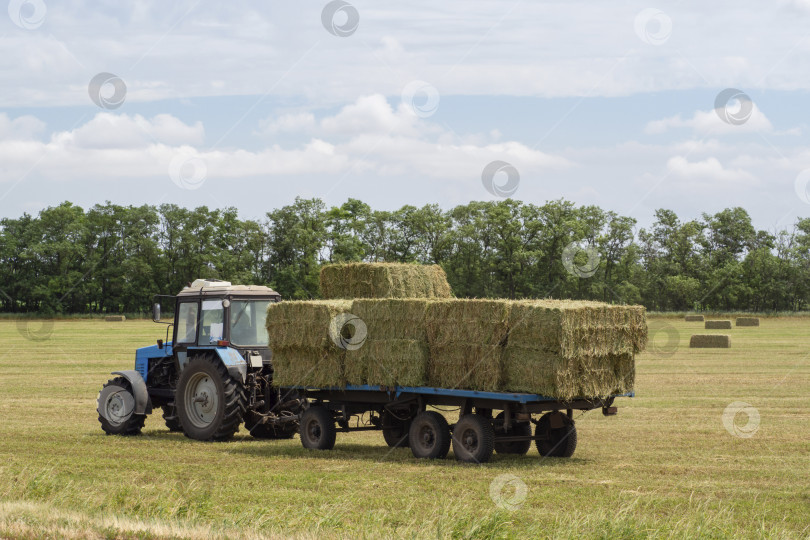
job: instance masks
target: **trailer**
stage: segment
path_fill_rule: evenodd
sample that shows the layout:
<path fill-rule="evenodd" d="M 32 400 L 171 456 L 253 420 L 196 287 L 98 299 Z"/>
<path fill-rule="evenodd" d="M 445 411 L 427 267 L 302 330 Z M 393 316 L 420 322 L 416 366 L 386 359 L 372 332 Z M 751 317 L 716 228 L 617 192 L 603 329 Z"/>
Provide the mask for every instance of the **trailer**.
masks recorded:
<path fill-rule="evenodd" d="M 479 391 L 428 387 L 384 387 L 364 385 L 350 385 L 343 388 L 282 388 L 282 396 L 296 396 L 306 407 L 300 418 L 299 432 L 302 445 L 308 449 L 329 450 L 335 446 L 337 432 L 380 430 L 389 447 L 409 447 L 416 458 L 439 459 L 446 457 L 452 445 L 455 458 L 462 462 L 483 463 L 489 461 L 493 453 L 525 455 L 533 441 L 540 455 L 546 457 L 571 457 L 576 449 L 577 437 L 574 411 L 587 411 L 600 408 L 605 416 L 616 415 L 617 409 L 613 404 L 615 397 L 633 397 L 634 393 L 598 398 L 585 398 L 563 401 L 534 394 Z M 443 413 L 448 407 L 458 411 L 458 420 L 451 426 Z"/>

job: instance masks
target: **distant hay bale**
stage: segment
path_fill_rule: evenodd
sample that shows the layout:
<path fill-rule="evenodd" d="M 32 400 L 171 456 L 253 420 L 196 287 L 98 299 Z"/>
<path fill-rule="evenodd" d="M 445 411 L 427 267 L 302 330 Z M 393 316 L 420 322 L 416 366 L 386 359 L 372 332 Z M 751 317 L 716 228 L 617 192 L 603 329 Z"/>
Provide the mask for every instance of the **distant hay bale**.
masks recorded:
<path fill-rule="evenodd" d="M 502 361 L 503 345 L 508 334 L 509 310 L 512 303 L 506 300 L 437 300 L 427 303 L 426 326 L 430 355 L 428 374 L 428 385 L 437 387 L 458 388 L 490 391 L 500 389 L 502 376 Z"/>
<path fill-rule="evenodd" d="M 274 383 L 283 386 L 303 386 L 320 387 L 345 386 L 344 368 L 346 349 L 339 347 L 331 337 L 344 334 L 345 328 L 334 328 L 337 315 L 351 312 L 352 302 L 344 300 L 330 300 L 328 301 L 289 301 L 270 304 L 268 310 L 267 325 L 269 345 L 273 353 Z"/>
<path fill-rule="evenodd" d="M 690 341 L 690 348 L 730 348 L 730 337 L 727 335 L 692 335 Z"/>
<path fill-rule="evenodd" d="M 399 263 L 347 263 L 325 265 L 320 272 L 320 284 L 321 294 L 325 299 L 374 298 L 451 298 L 452 293 L 444 271 L 441 266 Z"/>
<path fill-rule="evenodd" d="M 122 322 L 126 320 L 126 317 L 123 315 L 109 315 L 105 317 L 104 321 L 109 322 Z"/>
<path fill-rule="evenodd" d="M 752 327 L 756 326 L 757 328 L 760 324 L 759 318 L 751 317 L 738 317 L 735 321 L 736 326 Z"/>
<path fill-rule="evenodd" d="M 731 320 L 709 320 L 705 321 L 704 328 L 707 329 L 732 329 Z"/>
<path fill-rule="evenodd" d="M 703 322 L 704 320 L 704 316 L 702 315 L 686 315 L 685 317 L 685 321 L 688 322 Z"/>

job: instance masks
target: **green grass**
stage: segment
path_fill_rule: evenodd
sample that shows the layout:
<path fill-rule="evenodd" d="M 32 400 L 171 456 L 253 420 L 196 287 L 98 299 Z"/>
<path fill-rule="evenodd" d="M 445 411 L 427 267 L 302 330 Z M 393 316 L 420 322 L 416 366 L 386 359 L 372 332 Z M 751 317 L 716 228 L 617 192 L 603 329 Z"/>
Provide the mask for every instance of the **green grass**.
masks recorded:
<path fill-rule="evenodd" d="M 687 349 L 691 333 L 704 333 L 702 324 L 662 318 L 650 318 L 651 347 L 637 361 L 636 399 L 618 399 L 619 416 L 605 418 L 596 410 L 577 418 L 580 445 L 572 459 L 541 459 L 533 448 L 527 457 L 496 456 L 485 466 L 469 466 L 451 459 L 434 462 L 416 461 L 407 449 L 388 450 L 378 432 L 339 434 L 334 452 L 305 451 L 298 441 L 255 441 L 241 431 L 233 442 L 205 444 L 166 431 L 158 413 L 148 418 L 143 436 L 132 438 L 107 437 L 100 431 L 95 410 L 95 397 L 113 369 L 132 369 L 135 348 L 164 337 L 165 328 L 149 322 L 55 321 L 50 338 L 38 341 L 25 340 L 14 321 L 0 322 L 0 537 L 201 538 L 215 537 L 600 538 L 810 538 L 810 319 L 764 319 L 758 328 L 733 328 L 731 350 Z M 723 410 L 734 401 L 747 401 L 760 412 L 759 430 L 750 438 L 733 437 L 722 424 Z M 490 497 L 490 484 L 502 474 L 512 474 L 526 485 L 526 500 L 514 511 L 499 508 Z M 40 335 L 38 322 L 31 322 L 33 335 Z"/>

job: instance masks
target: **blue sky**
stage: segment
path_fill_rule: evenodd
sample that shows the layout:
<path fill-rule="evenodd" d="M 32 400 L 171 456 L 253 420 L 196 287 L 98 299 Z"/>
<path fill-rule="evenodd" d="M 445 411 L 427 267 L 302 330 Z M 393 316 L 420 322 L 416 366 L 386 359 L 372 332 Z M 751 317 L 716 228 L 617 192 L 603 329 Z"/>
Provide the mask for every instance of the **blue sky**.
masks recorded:
<path fill-rule="evenodd" d="M 98 202 L 236 206 L 243 217 L 256 217 L 299 196 L 318 197 L 333 205 L 355 196 L 380 209 L 439 202 L 444 208 L 474 200 L 496 200 L 482 185 L 482 169 L 495 159 L 512 164 L 521 175 L 515 198 L 536 203 L 563 197 L 580 204 L 596 204 L 649 224 L 655 208 L 671 208 L 687 219 L 735 205 L 746 207 L 759 228 L 779 229 L 810 213 L 807 190 L 810 69 L 810 1 L 755 2 L 542 2 L 347 3 L 209 2 L 137 3 L 12 0 L 0 28 L 0 216 L 18 216 L 68 199 L 86 207 Z M 751 115 L 737 125 L 720 120 L 723 113 L 735 114 L 737 102 L 715 111 L 715 97 L 726 88 L 738 88 L 752 104 Z M 103 107 L 114 87 L 102 86 L 98 105 L 90 97 L 89 83 L 97 73 L 110 73 L 127 86 L 120 107 Z M 328 29 L 322 14 L 332 9 L 334 26 Z M 356 28 L 346 28 L 349 14 L 359 18 Z"/>

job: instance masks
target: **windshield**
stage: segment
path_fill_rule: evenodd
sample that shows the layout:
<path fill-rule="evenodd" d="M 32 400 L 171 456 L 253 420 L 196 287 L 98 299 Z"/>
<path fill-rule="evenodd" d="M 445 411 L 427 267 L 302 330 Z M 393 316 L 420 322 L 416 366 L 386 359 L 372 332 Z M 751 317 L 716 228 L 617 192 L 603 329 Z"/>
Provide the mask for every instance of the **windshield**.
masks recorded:
<path fill-rule="evenodd" d="M 270 300 L 234 300 L 230 307 L 230 340 L 234 345 L 245 346 L 268 346 L 268 335 L 265 326 L 268 307 L 271 302 Z"/>

